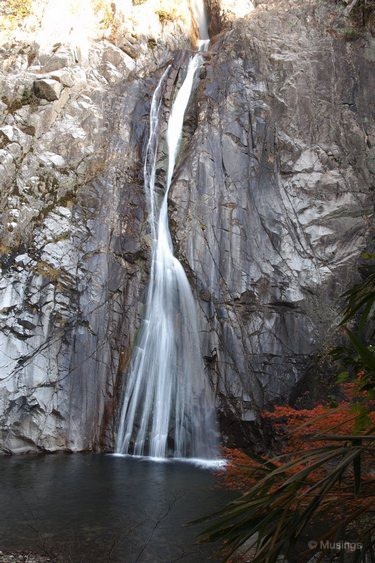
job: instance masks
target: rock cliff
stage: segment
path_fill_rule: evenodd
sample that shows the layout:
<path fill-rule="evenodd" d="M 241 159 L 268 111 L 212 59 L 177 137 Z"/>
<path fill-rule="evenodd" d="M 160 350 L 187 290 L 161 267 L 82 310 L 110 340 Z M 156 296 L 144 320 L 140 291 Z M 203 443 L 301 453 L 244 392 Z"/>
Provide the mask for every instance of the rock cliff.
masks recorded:
<path fill-rule="evenodd" d="M 215 386 L 225 439 L 246 442 L 249 426 L 260 408 L 273 401 L 288 400 L 300 386 L 313 388 L 317 375 L 315 358 L 329 339 L 337 316 L 338 296 L 356 277 L 356 264 L 371 229 L 370 193 L 375 171 L 375 134 L 371 103 L 375 41 L 366 29 L 351 37 L 342 8 L 329 1 L 258 1 L 255 11 L 250 2 L 213 2 L 209 3 L 213 39 L 186 122 L 186 131 L 176 178 L 170 194 L 171 222 L 176 250 L 190 278 L 200 311 L 202 349 L 210 378 Z M 1 42 L 0 180 L 1 184 L 0 379 L 0 448 L 5 452 L 66 449 L 74 450 L 111 448 L 121 385 L 141 318 L 149 265 L 149 236 L 142 181 L 142 158 L 148 131 L 148 113 L 152 92 L 167 62 L 175 61 L 166 98 L 171 96 L 179 65 L 194 42 L 195 31 L 188 8 L 167 9 L 164 1 L 128 2 L 125 16 L 117 6 L 98 2 L 84 36 L 74 36 L 74 25 L 60 37 L 44 4 L 36 1 L 33 9 Z M 162 181 L 166 163 L 161 154 L 159 176 Z"/>
<path fill-rule="evenodd" d="M 171 15 L 163 11 L 163 2 L 134 6 L 130 15 L 98 13 L 93 30 L 84 27 L 91 3 L 67 3 L 65 12 L 54 19 L 50 1 L 43 6 L 41 21 L 35 9 L 2 45 L 1 104 L 1 205 L 2 209 L 0 307 L 0 446 L 4 451 L 19 452 L 28 450 L 93 449 L 112 443 L 102 432 L 113 418 L 120 381 L 141 312 L 141 295 L 147 279 L 148 244 L 144 234 L 146 221 L 142 179 L 142 147 L 147 135 L 149 105 L 158 73 L 176 50 L 190 48 L 193 32 L 189 8 Z M 77 34 L 59 29 L 66 22 L 79 27 Z"/>
<path fill-rule="evenodd" d="M 296 389 L 313 392 L 320 383 L 316 356 L 329 342 L 337 320 L 339 295 L 357 278 L 356 264 L 373 224 L 371 189 L 374 184 L 374 107 L 371 99 L 374 86 L 373 66 L 375 55 L 373 37 L 364 33 L 352 41 L 348 20 L 342 16 L 342 7 L 328 2 L 279 2 L 258 2 L 258 8 L 247 17 L 230 23 L 231 29 L 218 35 L 211 48 L 197 103 L 197 123 L 171 196 L 176 243 L 196 289 L 202 315 L 203 336 L 209 369 L 216 384 L 225 427 L 238 430 L 238 420 L 244 421 L 240 434 L 246 440 L 249 423 L 256 418 L 258 408 L 276 401 L 281 402 L 295 396 Z"/>

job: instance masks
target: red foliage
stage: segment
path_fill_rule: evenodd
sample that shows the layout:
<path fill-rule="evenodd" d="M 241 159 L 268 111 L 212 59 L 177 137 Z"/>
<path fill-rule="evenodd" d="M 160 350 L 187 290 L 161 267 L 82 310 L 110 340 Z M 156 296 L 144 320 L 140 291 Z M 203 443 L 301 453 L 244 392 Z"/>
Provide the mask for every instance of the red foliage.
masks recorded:
<path fill-rule="evenodd" d="M 225 471 L 218 471 L 217 476 L 220 483 L 227 488 L 233 490 L 244 490 L 253 484 L 260 478 L 264 476 L 263 462 L 266 460 L 262 457 L 260 462 L 259 462 L 249 456 L 239 449 L 223 448 L 223 455 L 229 461 Z"/>
<path fill-rule="evenodd" d="M 366 392 L 360 390 L 358 383 L 345 383 L 341 388 L 342 398 L 335 407 L 321 403 L 310 409 L 298 409 L 285 405 L 276 406 L 272 412 L 264 412 L 262 417 L 271 421 L 280 450 L 280 458 L 273 455 L 263 455 L 258 458 L 250 457 L 239 449 L 224 449 L 224 454 L 229 463 L 226 471 L 220 474 L 219 479 L 224 486 L 230 489 L 246 490 L 263 478 L 269 469 L 269 463 L 280 467 L 289 459 L 297 458 L 302 452 L 327 445 L 327 440 L 322 436 L 333 435 L 339 436 L 358 435 L 368 432 L 369 427 L 375 427 L 375 412 L 373 408 L 373 402 Z M 325 470 L 324 466 L 311 473 L 305 485 L 311 486 L 325 475 Z M 362 459 L 362 477 L 365 483 L 370 480 L 369 475 L 371 469 L 371 461 L 370 457 Z M 353 494 L 343 487 L 339 496 L 341 504 L 343 495 L 348 499 Z M 301 470 L 303 466 L 299 465 L 289 470 L 291 475 Z"/>

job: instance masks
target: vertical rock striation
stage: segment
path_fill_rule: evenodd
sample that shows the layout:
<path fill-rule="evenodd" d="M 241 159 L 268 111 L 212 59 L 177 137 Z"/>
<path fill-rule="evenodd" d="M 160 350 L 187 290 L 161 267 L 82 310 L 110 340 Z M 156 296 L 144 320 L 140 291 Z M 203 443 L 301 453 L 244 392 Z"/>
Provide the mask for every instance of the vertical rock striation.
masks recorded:
<path fill-rule="evenodd" d="M 219 35 L 209 55 L 197 105 L 198 123 L 186 152 L 171 196 L 175 238 L 180 257 L 191 273 L 202 315 L 202 338 L 205 343 L 207 365 L 217 386 L 225 433 L 246 439 L 247 423 L 254 420 L 258 409 L 271 402 L 289 400 L 302 382 L 305 390 L 319 379 L 314 357 L 329 340 L 337 319 L 339 295 L 356 279 L 356 262 L 365 245 L 372 219 L 370 192 L 373 183 L 374 122 L 371 99 L 375 84 L 371 69 L 375 55 L 373 38 L 365 33 L 356 42 L 348 42 L 340 29 L 349 24 L 343 20 L 341 9 L 324 2 L 277 1 L 263 3 L 246 18 L 231 23 L 231 29 Z"/>
<path fill-rule="evenodd" d="M 338 296 L 356 278 L 356 264 L 371 227 L 370 190 L 374 182 L 375 134 L 371 109 L 375 40 L 363 30 L 350 42 L 341 8 L 330 2 L 284 0 L 249 2 L 211 1 L 212 31 L 217 34 L 201 73 L 201 82 L 187 118 L 181 157 L 170 193 L 171 221 L 176 251 L 189 276 L 199 304 L 202 341 L 207 369 L 216 388 L 225 436 L 246 442 L 248 426 L 265 403 L 291 398 L 299 386 L 313 386 L 317 376 L 313 360 L 329 338 L 336 318 Z M 50 35 L 43 47 L 31 41 L 27 26 L 39 25 L 32 13 L 0 51 L 0 189 L 1 217 L 0 246 L 0 449 L 4 451 L 105 449 L 113 446 L 113 424 L 124 373 L 142 316 L 145 286 L 149 275 L 150 243 L 143 190 L 142 170 L 151 96 L 162 70 L 178 49 L 189 49 L 193 34 L 189 11 L 168 14 L 161 6 L 152 13 L 148 1 L 129 8 L 129 19 L 120 19 L 115 2 L 100 17 L 111 20 L 112 30 L 78 45 Z M 165 171 L 165 159 L 161 158 L 158 175 Z"/>
<path fill-rule="evenodd" d="M 190 12 L 168 19 L 168 13 L 154 13 L 144 5 L 133 8 L 132 21 L 115 20 L 120 29 L 111 40 L 79 37 L 78 47 L 69 37 L 64 44 L 31 43 L 26 22 L 17 42 L 2 44 L 0 150 L 1 192 L 0 371 L 0 449 L 6 452 L 65 449 L 74 450 L 106 448 L 112 444 L 113 417 L 123 370 L 130 356 L 135 330 L 142 313 L 143 288 L 147 278 L 149 250 L 142 172 L 142 150 L 147 131 L 149 104 L 159 71 L 176 49 L 190 47 L 191 23 Z M 149 26 L 141 35 L 136 35 L 147 10 Z M 50 36 L 51 29 L 43 30 L 43 19 L 36 37 Z"/>

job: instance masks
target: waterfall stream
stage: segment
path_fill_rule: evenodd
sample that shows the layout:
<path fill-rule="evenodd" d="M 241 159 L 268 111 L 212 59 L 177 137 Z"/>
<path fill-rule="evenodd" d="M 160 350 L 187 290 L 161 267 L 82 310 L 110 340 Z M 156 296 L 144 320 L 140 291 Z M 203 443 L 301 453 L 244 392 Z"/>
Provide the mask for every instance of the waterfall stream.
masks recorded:
<path fill-rule="evenodd" d="M 201 52 L 207 50 L 209 41 L 203 1 L 193 0 L 193 9 L 199 29 L 199 50 L 189 61 L 185 78 L 173 102 L 167 126 L 168 164 L 164 195 L 159 208 L 155 185 L 156 166 L 159 140 L 159 121 L 163 97 L 163 90 L 170 67 L 163 74 L 153 95 L 150 112 L 150 129 L 144 165 L 144 185 L 148 203 L 150 228 L 153 239 L 151 269 L 145 315 L 127 375 L 116 445 L 116 453 L 164 458 L 168 457 L 213 459 L 217 457 L 217 436 L 214 397 L 205 373 L 199 339 L 196 307 L 190 286 L 182 265 L 174 255 L 168 220 L 168 194 L 172 182 L 182 134 L 185 113 L 196 82 L 197 72 L 203 62 Z"/>

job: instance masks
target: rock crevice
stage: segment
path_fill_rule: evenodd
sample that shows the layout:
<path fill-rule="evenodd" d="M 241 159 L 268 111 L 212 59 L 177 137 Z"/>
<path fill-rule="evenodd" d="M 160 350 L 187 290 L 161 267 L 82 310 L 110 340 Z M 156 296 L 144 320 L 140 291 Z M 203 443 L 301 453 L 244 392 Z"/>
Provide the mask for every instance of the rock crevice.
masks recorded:
<path fill-rule="evenodd" d="M 357 278 L 357 262 L 372 226 L 371 191 L 374 184 L 375 131 L 372 112 L 374 40 L 364 29 L 358 39 L 348 41 L 342 30 L 347 25 L 343 9 L 328 2 L 276 0 L 252 6 L 250 2 L 208 2 L 213 40 L 200 75 L 200 84 L 188 110 L 181 153 L 170 195 L 170 217 L 176 251 L 189 276 L 199 308 L 202 347 L 206 368 L 216 390 L 223 434 L 228 443 L 245 444 L 259 437 L 253 423 L 261 409 L 272 402 L 292 400 L 302 387 L 313 392 L 320 378 L 315 357 L 330 338 L 337 316 L 339 295 Z M 155 14 L 145 34 L 139 33 L 143 5 L 132 9 L 132 21 L 119 20 L 121 32 L 89 40 L 85 48 L 60 41 L 43 48 L 27 41 L 26 22 L 17 41 L 3 45 L 1 52 L 0 152 L 1 214 L 0 251 L 0 448 L 5 452 L 111 449 L 122 382 L 143 313 L 145 289 L 148 280 L 150 243 L 142 174 L 142 160 L 147 139 L 150 99 L 164 66 L 174 60 L 168 93 L 178 78 L 178 68 L 191 48 L 194 34 L 190 13 L 177 14 L 175 19 Z M 157 180 L 162 188 L 166 164 L 162 146 Z"/>

